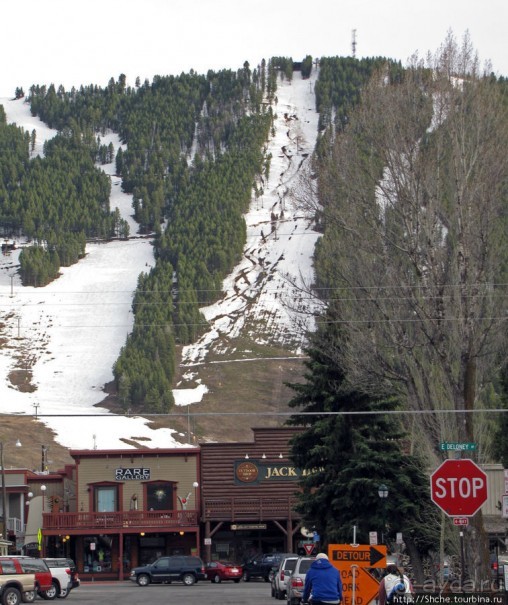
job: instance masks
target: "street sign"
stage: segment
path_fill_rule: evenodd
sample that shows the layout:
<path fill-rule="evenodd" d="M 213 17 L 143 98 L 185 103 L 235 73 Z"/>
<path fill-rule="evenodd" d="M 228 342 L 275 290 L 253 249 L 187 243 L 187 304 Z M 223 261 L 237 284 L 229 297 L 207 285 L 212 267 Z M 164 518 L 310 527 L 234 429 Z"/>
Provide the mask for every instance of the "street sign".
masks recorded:
<path fill-rule="evenodd" d="M 466 517 L 457 517 L 453 518 L 453 524 L 457 526 L 467 526 L 469 523 L 469 519 Z"/>
<path fill-rule="evenodd" d="M 377 597 L 379 590 L 379 583 L 368 571 L 363 568 L 354 566 L 354 567 L 346 569 L 338 567 L 341 576 L 343 591 L 343 598 L 340 605 L 368 605 L 373 599 Z"/>
<path fill-rule="evenodd" d="M 314 549 L 314 543 L 306 543 L 303 545 L 305 550 L 307 556 L 310 556 Z"/>
<path fill-rule="evenodd" d="M 440 449 L 443 451 L 473 451 L 477 449 L 477 443 L 454 443 L 444 442 L 440 444 Z"/>
<path fill-rule="evenodd" d="M 382 568 L 386 567 L 386 559 L 387 549 L 385 545 L 370 545 L 332 544 L 328 546 L 328 553 L 329 559 L 338 569 L 346 569 L 351 567 L 351 565 L 355 565 L 361 568 Z"/>
<path fill-rule="evenodd" d="M 431 489 L 431 500 L 448 515 L 452 517 L 472 517 L 486 501 L 488 496 L 487 485 L 487 476 L 483 470 L 470 459 L 463 459 L 444 461 L 430 477 Z"/>

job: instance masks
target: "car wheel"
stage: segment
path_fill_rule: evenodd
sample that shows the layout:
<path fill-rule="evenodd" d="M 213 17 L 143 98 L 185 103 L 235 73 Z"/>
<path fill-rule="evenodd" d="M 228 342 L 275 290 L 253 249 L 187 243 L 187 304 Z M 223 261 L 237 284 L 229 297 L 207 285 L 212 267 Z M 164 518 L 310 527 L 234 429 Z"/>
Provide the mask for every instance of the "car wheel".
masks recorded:
<path fill-rule="evenodd" d="M 234 583 L 239 583 L 240 581 L 240 579 L 236 579 L 235 578 Z"/>
<path fill-rule="evenodd" d="M 46 600 L 54 600 L 58 594 L 59 593 L 59 589 L 55 582 L 53 582 L 50 588 L 43 592 L 45 596 Z"/>
<path fill-rule="evenodd" d="M 19 605 L 22 599 L 20 591 L 14 587 L 8 587 L 3 591 L 2 600 L 3 605 Z"/>
<path fill-rule="evenodd" d="M 57 594 L 57 598 L 65 599 L 69 594 L 70 590 L 60 590 L 58 596 Z"/>
<path fill-rule="evenodd" d="M 279 594 L 278 599 L 280 600 L 284 600 L 286 597 L 285 591 L 279 591 Z"/>
<path fill-rule="evenodd" d="M 137 577 L 137 581 L 138 585 L 143 587 L 148 585 L 150 583 L 150 579 L 148 575 L 146 574 L 141 574 Z"/>
<path fill-rule="evenodd" d="M 221 581 L 221 579 L 219 575 L 217 573 L 213 578 L 213 582 L 216 583 L 220 583 Z"/>
<path fill-rule="evenodd" d="M 190 573 L 187 573 L 182 576 L 182 581 L 184 585 L 189 586 L 193 585 L 196 581 L 196 579 L 194 575 Z"/>
<path fill-rule="evenodd" d="M 245 582 L 246 582 L 250 581 L 250 577 L 248 573 L 248 572 L 244 571 L 246 572 L 244 572 L 242 577 Z"/>
<path fill-rule="evenodd" d="M 27 591 L 22 593 L 21 596 L 23 602 L 28 603 L 32 603 L 34 602 L 36 598 L 36 594 L 35 590 L 31 590 L 33 591 Z"/>

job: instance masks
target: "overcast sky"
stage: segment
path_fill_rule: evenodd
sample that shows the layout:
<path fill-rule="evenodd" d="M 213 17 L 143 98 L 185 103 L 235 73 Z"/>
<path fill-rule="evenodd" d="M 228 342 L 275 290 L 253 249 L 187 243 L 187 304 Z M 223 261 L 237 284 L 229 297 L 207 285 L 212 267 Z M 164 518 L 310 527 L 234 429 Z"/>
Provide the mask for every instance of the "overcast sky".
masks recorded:
<path fill-rule="evenodd" d="M 423 56 L 438 49 L 450 29 L 459 40 L 467 29 L 482 61 L 491 60 L 496 73 L 508 76 L 508 58 L 505 27 L 508 20 L 508 2 L 504 0 L 319 0 L 302 1 L 258 0 L 253 3 L 237 0 L 3 0 L 1 4 L 2 34 L 0 38 L 0 96 L 12 96 L 16 85 L 28 89 L 31 84 L 63 84 L 67 90 L 73 85 L 90 84 L 106 85 L 109 78 L 125 73 L 129 84 L 134 84 L 136 77 L 152 79 L 154 75 L 178 74 L 192 69 L 204 74 L 208 69 L 239 68 L 247 59 L 253 68 L 264 58 L 281 55 L 300 60 L 309 53 L 312 57 L 351 55 L 352 30 L 356 30 L 357 56 L 387 56 L 404 62 L 416 51 Z"/>

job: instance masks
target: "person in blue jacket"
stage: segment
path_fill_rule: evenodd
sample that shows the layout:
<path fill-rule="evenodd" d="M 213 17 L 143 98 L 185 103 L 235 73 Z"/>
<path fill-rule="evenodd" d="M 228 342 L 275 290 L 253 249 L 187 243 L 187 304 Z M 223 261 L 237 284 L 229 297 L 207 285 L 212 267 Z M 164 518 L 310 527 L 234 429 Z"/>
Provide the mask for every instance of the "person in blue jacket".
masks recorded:
<path fill-rule="evenodd" d="M 306 603 L 310 602 L 313 605 L 328 605 L 332 604 L 337 605 L 342 601 L 342 583 L 339 571 L 329 562 L 328 557 L 325 553 L 319 553 L 306 574 L 302 602 Z"/>

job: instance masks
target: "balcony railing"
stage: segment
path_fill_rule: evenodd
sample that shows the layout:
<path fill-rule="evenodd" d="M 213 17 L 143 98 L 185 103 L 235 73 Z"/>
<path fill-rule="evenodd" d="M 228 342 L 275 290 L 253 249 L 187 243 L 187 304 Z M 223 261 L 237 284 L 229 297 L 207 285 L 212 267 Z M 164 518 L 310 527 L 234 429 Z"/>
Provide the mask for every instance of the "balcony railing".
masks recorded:
<path fill-rule="evenodd" d="M 43 530 L 61 530 L 84 529 L 97 530 L 123 528 L 146 528 L 150 527 L 163 529 L 196 526 L 198 522 L 198 512 L 194 510 L 138 511 L 98 512 L 47 513 L 43 513 Z"/>
<path fill-rule="evenodd" d="M 290 518 L 299 518 L 299 515 L 294 510 L 297 500 L 293 497 L 274 498 L 266 497 L 254 498 L 231 497 L 227 498 L 204 498 L 204 520 L 224 520 L 239 521 L 254 520 L 258 521 L 275 520 L 282 520 Z"/>

